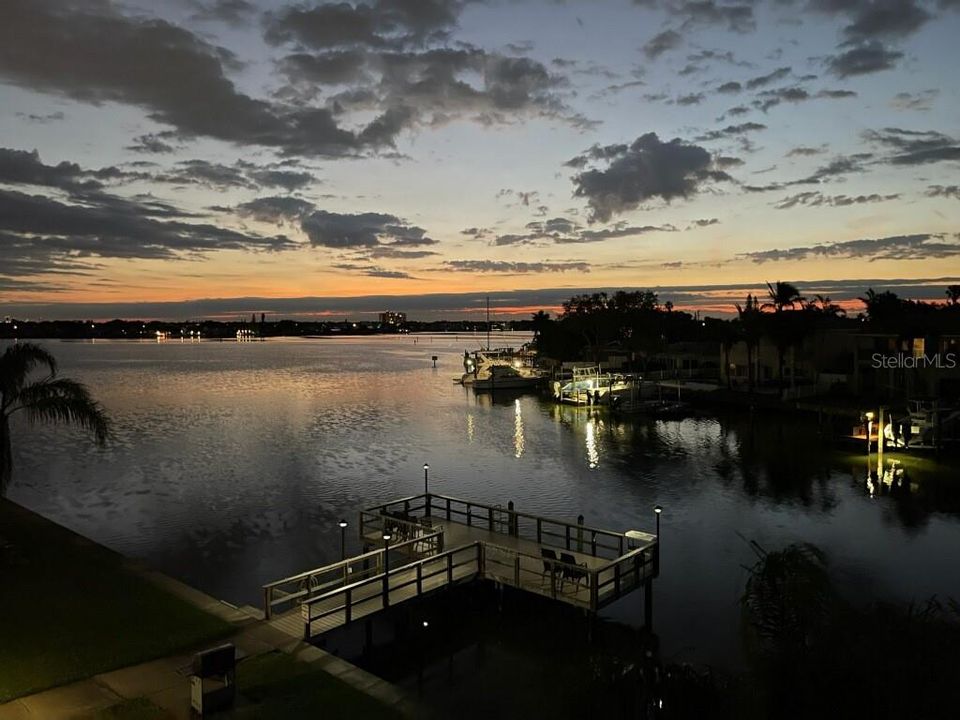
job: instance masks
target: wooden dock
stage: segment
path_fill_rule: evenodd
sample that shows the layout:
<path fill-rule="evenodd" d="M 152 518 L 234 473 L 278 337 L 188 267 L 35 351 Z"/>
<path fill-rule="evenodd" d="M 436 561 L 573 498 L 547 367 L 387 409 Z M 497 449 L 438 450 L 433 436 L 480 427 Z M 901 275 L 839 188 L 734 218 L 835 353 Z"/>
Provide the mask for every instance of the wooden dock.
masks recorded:
<path fill-rule="evenodd" d="M 264 615 L 272 625 L 292 635 L 309 639 L 414 598 L 421 597 L 454 584 L 483 580 L 544 596 L 594 613 L 640 587 L 645 589 L 646 622 L 652 623 L 652 581 L 659 573 L 659 548 L 657 536 L 635 531 L 620 533 L 516 511 L 511 505 L 506 508 L 439 495 L 424 494 L 401 499 L 359 512 L 359 535 L 368 551 L 358 556 L 264 585 Z"/>

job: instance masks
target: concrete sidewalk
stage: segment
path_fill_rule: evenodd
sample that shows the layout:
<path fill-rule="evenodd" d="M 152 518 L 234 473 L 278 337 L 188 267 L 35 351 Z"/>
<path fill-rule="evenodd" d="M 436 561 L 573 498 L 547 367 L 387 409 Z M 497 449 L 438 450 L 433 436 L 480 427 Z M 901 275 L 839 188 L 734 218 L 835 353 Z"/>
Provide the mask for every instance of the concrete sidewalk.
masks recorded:
<path fill-rule="evenodd" d="M 193 654 L 188 653 L 159 659 L 97 675 L 91 678 L 16 699 L 0 706 L 0 720 L 66 720 L 85 717 L 129 699 L 144 698 L 162 709 L 174 720 L 190 720 L 190 688 L 189 677 Z M 417 717 L 417 706 L 408 696 L 391 684 L 345 661 L 266 624 L 260 611 L 252 607 L 238 608 L 217 600 L 170 577 L 131 565 L 132 569 L 167 591 L 184 599 L 199 608 L 238 626 L 238 633 L 227 640 L 236 646 L 238 660 L 277 650 L 291 655 L 297 660 L 311 664 L 367 695 L 409 717 Z"/>

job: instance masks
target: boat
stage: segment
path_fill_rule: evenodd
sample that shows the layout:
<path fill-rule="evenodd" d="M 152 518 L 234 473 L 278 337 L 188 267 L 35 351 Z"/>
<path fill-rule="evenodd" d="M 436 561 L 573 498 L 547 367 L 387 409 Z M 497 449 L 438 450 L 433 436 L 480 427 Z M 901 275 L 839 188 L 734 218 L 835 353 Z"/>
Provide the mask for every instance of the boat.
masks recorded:
<path fill-rule="evenodd" d="M 509 347 L 490 350 L 477 351 L 472 354 L 465 350 L 463 364 L 464 372 L 459 381 L 462 385 L 471 386 L 476 390 L 488 390 L 497 388 L 528 389 L 535 389 L 543 382 L 545 375 L 535 364 L 536 354 L 524 348 L 517 350 Z"/>
<path fill-rule="evenodd" d="M 553 382 L 553 392 L 555 399 L 562 403 L 577 404 L 594 404 L 609 403 L 612 398 L 631 389 L 633 378 L 629 375 L 605 373 L 600 371 L 599 367 L 592 366 L 574 368 L 572 380 L 563 385 L 558 381 Z"/>
<path fill-rule="evenodd" d="M 497 364 L 489 367 L 482 377 L 478 375 L 469 383 L 473 388 L 475 392 L 492 392 L 496 390 L 535 390 L 541 385 L 543 378 L 538 374 L 525 374 L 519 369 L 511 365 Z"/>

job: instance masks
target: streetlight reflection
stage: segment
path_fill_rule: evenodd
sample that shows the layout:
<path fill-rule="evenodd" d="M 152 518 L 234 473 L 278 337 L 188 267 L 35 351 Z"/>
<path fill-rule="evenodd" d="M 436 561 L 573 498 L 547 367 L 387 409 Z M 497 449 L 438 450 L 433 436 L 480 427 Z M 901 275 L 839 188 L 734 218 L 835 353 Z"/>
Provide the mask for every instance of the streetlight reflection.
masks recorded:
<path fill-rule="evenodd" d="M 524 432 L 520 401 L 518 397 L 515 401 L 514 445 L 515 457 L 520 458 L 524 451 L 525 440 L 524 439 Z"/>

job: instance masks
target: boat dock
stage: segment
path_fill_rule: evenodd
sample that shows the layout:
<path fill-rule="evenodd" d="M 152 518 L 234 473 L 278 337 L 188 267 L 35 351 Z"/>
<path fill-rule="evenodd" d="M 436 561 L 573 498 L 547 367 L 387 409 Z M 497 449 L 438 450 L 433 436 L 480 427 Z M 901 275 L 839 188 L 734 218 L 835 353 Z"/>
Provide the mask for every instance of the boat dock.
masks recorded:
<path fill-rule="evenodd" d="M 659 575 L 659 537 L 636 530 L 617 532 L 516 511 L 512 505 L 496 506 L 428 493 L 400 499 L 360 511 L 358 531 L 365 553 L 264 585 L 264 614 L 269 623 L 289 634 L 310 639 L 415 598 L 419 598 L 457 584 L 484 580 L 538 595 L 594 613 L 638 588 L 644 588 L 646 625 L 652 626 L 652 580 Z"/>

